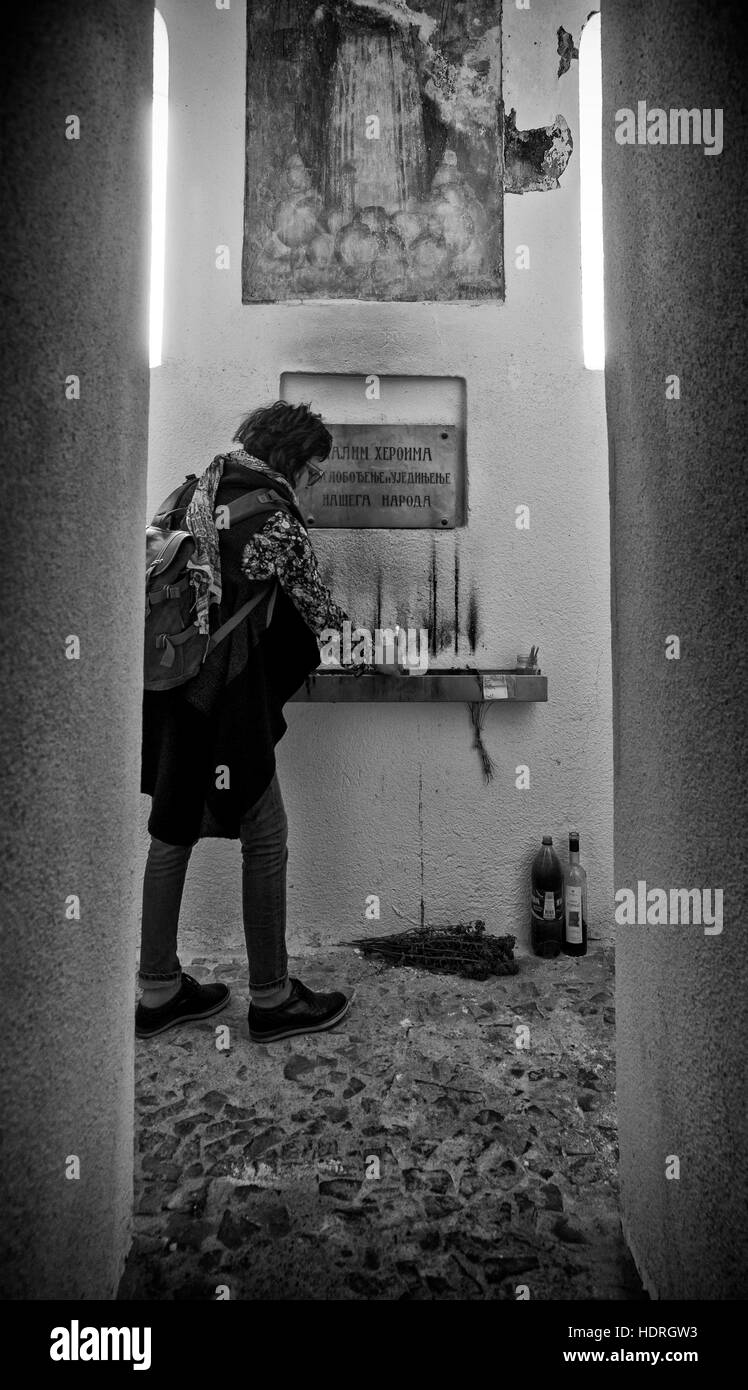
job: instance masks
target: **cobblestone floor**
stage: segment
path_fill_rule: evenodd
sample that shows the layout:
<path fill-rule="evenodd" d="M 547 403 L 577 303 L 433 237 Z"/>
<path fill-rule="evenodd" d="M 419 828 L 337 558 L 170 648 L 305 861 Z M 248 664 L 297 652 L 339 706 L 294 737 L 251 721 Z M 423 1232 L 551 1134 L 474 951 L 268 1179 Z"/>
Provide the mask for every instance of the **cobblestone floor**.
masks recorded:
<path fill-rule="evenodd" d="M 608 952 L 547 962 L 522 954 L 518 976 L 478 983 L 378 964 L 344 948 L 328 948 L 291 959 L 291 970 L 313 988 L 356 987 L 356 999 L 347 1020 L 334 1032 L 258 1047 L 247 1040 L 246 962 L 197 959 L 184 967 L 201 980 L 224 979 L 233 985 L 230 1006 L 216 1018 L 136 1043 L 136 1235 L 119 1296 L 136 1299 L 515 1299 L 520 1296 L 558 1300 L 643 1299 L 644 1295 L 621 1237 L 617 1211 L 613 1055 L 612 961 Z M 228 1025 L 230 1047 L 220 1051 L 215 1028 Z"/>

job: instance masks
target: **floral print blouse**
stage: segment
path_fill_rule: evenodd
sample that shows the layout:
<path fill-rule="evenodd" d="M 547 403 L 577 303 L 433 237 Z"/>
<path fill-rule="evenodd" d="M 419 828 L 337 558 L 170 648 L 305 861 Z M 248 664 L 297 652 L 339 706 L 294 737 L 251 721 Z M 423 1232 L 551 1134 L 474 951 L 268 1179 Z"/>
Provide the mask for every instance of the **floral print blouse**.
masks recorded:
<path fill-rule="evenodd" d="M 249 580 L 264 580 L 275 575 L 284 590 L 292 600 L 309 628 L 318 637 L 326 627 L 341 631 L 343 622 L 348 620 L 348 615 L 335 601 L 320 577 L 318 563 L 307 534 L 297 520 L 281 511 L 270 516 L 263 527 L 245 546 L 242 558 L 242 569 Z"/>
<path fill-rule="evenodd" d="M 242 570 L 249 580 L 266 580 L 274 575 L 316 637 L 326 628 L 333 629 L 342 636 L 342 623 L 350 621 L 344 609 L 336 603 L 329 588 L 322 581 L 316 556 L 304 527 L 293 517 L 279 511 L 270 515 L 261 530 L 252 537 L 245 547 L 242 556 Z M 267 472 L 272 481 L 282 483 L 282 490 L 298 506 L 298 499 L 287 480 L 259 460 L 252 458 L 252 468 Z M 358 671 L 358 663 L 350 663 L 351 670 Z"/>

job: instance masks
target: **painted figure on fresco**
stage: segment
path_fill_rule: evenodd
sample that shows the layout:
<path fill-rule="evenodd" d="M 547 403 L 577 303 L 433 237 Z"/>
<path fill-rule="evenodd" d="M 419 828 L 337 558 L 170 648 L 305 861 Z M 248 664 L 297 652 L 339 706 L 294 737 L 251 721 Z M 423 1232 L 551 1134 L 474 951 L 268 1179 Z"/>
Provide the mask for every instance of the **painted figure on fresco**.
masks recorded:
<path fill-rule="evenodd" d="M 248 6 L 247 143 L 244 279 L 244 302 L 306 297 L 405 299 L 454 299 L 502 295 L 501 163 L 498 118 L 500 99 L 500 31 L 496 0 L 427 0 L 420 10 L 401 0 L 330 0 L 269 7 L 264 2 Z"/>

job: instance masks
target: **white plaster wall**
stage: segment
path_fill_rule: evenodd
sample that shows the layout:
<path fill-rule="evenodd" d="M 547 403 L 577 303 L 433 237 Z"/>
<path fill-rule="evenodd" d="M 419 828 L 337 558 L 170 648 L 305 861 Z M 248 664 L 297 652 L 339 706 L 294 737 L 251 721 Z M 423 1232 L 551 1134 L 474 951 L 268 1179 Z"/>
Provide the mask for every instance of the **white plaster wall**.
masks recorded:
<path fill-rule="evenodd" d="M 289 730 L 277 753 L 290 823 L 289 944 L 343 938 L 362 925 L 365 895 L 380 894 L 384 930 L 421 919 L 443 921 L 481 915 L 492 929 L 528 938 L 529 863 L 544 832 L 564 846 L 569 823 L 579 824 L 589 877 L 591 934 L 606 935 L 612 894 L 612 779 L 607 456 L 602 373 L 587 372 L 582 363 L 578 162 L 575 154 L 558 191 L 505 196 L 506 303 L 470 304 L 317 303 L 242 306 L 240 281 L 244 166 L 245 5 L 221 12 L 200 0 L 163 0 L 171 58 L 165 361 L 151 376 L 149 507 L 154 507 L 186 471 L 200 471 L 229 440 L 245 411 L 279 395 L 282 372 L 419 373 L 465 378 L 467 404 L 468 526 L 452 532 L 320 531 L 314 540 L 325 574 L 354 620 L 373 626 L 376 568 L 384 573 L 382 620 L 423 620 L 433 541 L 446 619 L 453 613 L 454 559 L 459 555 L 463 637 L 437 664 L 507 665 L 536 641 L 549 683 L 548 705 L 493 707 L 483 737 L 497 767 L 494 782 L 484 785 L 466 706 L 286 706 Z M 507 4 L 504 21 L 504 100 L 524 129 L 564 113 L 576 138 L 578 122 L 577 64 L 558 80 L 557 29 L 561 23 L 577 40 L 589 6 L 576 0 L 519 11 Z M 242 948 L 239 843 L 208 840 L 195 849 L 183 906 L 183 950 Z M 464 631 L 472 585 L 477 589 L 480 631 L 474 654 Z M 231 249 L 231 270 L 214 269 L 215 247 L 225 242 Z M 515 506 L 531 506 L 531 531 L 515 530 Z M 515 270 L 514 247 L 530 246 L 531 270 Z M 531 789 L 515 790 L 515 767 L 530 765 Z M 145 855 L 149 800 L 143 797 L 142 850 Z"/>

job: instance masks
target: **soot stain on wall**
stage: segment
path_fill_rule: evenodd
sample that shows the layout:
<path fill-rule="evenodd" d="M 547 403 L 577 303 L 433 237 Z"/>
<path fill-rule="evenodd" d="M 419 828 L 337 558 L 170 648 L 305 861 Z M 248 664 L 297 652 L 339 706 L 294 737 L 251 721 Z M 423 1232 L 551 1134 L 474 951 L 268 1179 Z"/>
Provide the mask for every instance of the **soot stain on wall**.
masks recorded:
<path fill-rule="evenodd" d="M 432 551 L 431 556 L 430 579 L 429 632 L 429 645 L 431 653 L 435 656 L 438 646 L 438 636 L 437 632 L 438 616 L 438 591 L 436 545 L 432 539 Z"/>
<path fill-rule="evenodd" d="M 436 540 L 432 539 L 429 578 L 428 616 L 425 625 L 429 634 L 428 641 L 429 651 L 432 656 L 446 648 L 453 648 L 455 654 L 458 654 L 460 631 L 460 572 L 459 555 L 456 550 L 454 557 L 454 574 L 452 592 L 453 614 L 446 611 L 439 612 L 439 587 Z M 477 624 L 477 602 L 473 593 L 473 611 L 474 629 Z"/>
<path fill-rule="evenodd" d="M 471 588 L 468 610 L 467 631 L 471 652 L 475 652 L 480 631 L 480 620 L 478 606 L 476 589 L 474 583 Z"/>
<path fill-rule="evenodd" d="M 423 811 L 423 766 L 419 762 L 418 803 L 419 841 L 420 875 L 420 924 L 423 928 L 425 922 L 424 874 L 424 834 Z"/>
<path fill-rule="evenodd" d="M 459 554 L 456 549 L 454 561 L 454 651 L 457 655 L 459 644 L 459 619 L 460 615 L 459 606 L 459 583 L 460 573 Z"/>

